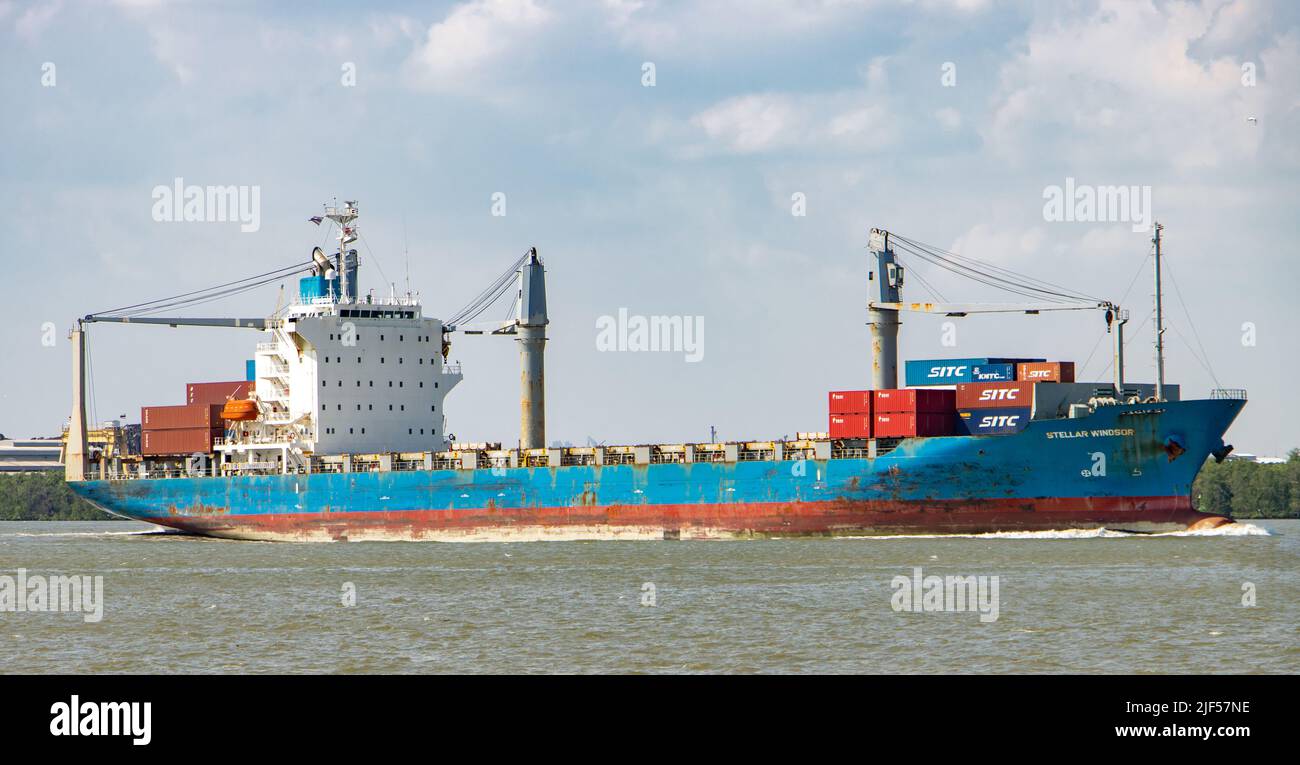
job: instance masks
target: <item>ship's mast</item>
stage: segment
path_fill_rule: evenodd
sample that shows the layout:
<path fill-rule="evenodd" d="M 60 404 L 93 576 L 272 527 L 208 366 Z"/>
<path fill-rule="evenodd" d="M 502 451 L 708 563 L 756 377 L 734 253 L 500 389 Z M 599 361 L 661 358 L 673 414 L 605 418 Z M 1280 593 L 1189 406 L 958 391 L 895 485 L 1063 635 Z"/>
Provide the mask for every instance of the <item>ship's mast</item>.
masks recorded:
<path fill-rule="evenodd" d="M 1154 301 L 1155 365 L 1156 369 L 1155 398 L 1160 401 L 1164 401 L 1164 362 L 1163 339 L 1164 330 L 1162 308 L 1161 255 L 1161 234 L 1163 227 L 1160 223 L 1155 222 L 1153 239 L 1154 249 Z"/>
<path fill-rule="evenodd" d="M 339 227 L 339 247 L 337 263 L 337 271 L 339 275 L 340 294 L 339 303 L 348 301 L 349 290 L 347 260 L 347 245 L 357 239 L 356 226 L 350 225 L 358 216 L 357 201 L 346 201 L 343 208 L 327 207 L 325 217 L 335 222 Z"/>

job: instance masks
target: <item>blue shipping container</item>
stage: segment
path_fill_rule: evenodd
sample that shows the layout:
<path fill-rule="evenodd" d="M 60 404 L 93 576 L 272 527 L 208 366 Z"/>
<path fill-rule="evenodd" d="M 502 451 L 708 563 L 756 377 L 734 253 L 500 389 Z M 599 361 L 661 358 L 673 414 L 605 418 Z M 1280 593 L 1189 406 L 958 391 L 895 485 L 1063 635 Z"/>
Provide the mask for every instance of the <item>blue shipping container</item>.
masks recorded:
<path fill-rule="evenodd" d="M 908 387 L 951 385 L 981 381 L 996 381 L 992 379 L 977 379 L 974 375 L 975 368 L 980 367 L 1038 361 L 1033 359 L 995 358 L 980 357 L 974 358 L 911 360 L 905 361 L 905 382 Z M 1006 379 L 1014 379 L 1014 370 L 1011 377 Z"/>
<path fill-rule="evenodd" d="M 255 360 L 246 360 L 246 381 L 253 382 L 256 378 L 256 369 Z"/>
<path fill-rule="evenodd" d="M 1031 408 L 1003 408 L 964 410 L 958 412 L 956 431 L 962 435 L 999 435 L 1017 433 L 1023 430 L 1031 420 Z"/>

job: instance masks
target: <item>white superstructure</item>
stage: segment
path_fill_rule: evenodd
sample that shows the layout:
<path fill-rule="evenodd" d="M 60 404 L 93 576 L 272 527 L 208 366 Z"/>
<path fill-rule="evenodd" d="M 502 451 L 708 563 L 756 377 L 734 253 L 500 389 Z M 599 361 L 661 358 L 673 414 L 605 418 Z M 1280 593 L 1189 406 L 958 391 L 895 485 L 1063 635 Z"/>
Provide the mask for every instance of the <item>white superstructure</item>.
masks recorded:
<path fill-rule="evenodd" d="M 347 248 L 357 238 L 355 201 L 341 208 L 328 208 L 325 216 L 339 225 L 339 252 L 333 260 L 315 251 L 316 272 L 302 280 L 299 300 L 271 319 L 255 353 L 255 401 L 259 413 L 256 419 L 230 423 L 230 433 L 215 446 L 226 466 L 263 471 L 273 466 L 289 471 L 306 463 L 309 455 L 442 451 L 448 445 L 443 404 L 447 393 L 463 379 L 459 366 L 447 365 L 442 321 L 423 316 L 418 296 L 358 297 L 356 251 Z"/>

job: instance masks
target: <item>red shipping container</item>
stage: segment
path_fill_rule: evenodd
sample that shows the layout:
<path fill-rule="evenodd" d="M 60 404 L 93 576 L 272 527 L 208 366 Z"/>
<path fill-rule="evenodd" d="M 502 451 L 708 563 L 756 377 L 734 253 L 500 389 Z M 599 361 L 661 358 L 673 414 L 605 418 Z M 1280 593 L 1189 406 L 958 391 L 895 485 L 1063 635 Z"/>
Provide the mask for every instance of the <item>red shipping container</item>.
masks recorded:
<path fill-rule="evenodd" d="M 224 404 L 228 398 L 241 399 L 247 399 L 255 383 L 246 381 L 191 383 L 187 385 L 187 404 Z"/>
<path fill-rule="evenodd" d="M 858 391 L 830 391 L 829 396 L 829 405 L 828 412 L 832 414 L 851 414 L 864 413 L 868 414 L 872 413 L 873 392 L 869 390 L 862 390 Z"/>
<path fill-rule="evenodd" d="M 986 408 L 1031 407 L 1033 403 L 1033 382 L 1012 381 L 1010 382 L 976 383 L 957 384 L 956 393 L 956 407 L 962 410 Z"/>
<path fill-rule="evenodd" d="M 1040 362 L 1036 363 L 1017 363 L 1017 377 L 1018 381 L 1037 382 L 1062 382 L 1071 383 L 1075 381 L 1074 368 L 1074 362 Z"/>
<path fill-rule="evenodd" d="M 186 455 L 196 453 L 211 453 L 214 438 L 222 436 L 224 431 L 220 429 L 202 428 L 189 428 L 187 429 L 143 430 L 141 434 L 141 453 L 146 456 L 171 455 Z"/>
<path fill-rule="evenodd" d="M 944 436 L 953 434 L 955 423 L 954 414 L 950 412 L 945 413 L 931 412 L 885 412 L 876 414 L 873 429 L 874 438 L 898 438 L 920 436 Z"/>
<path fill-rule="evenodd" d="M 868 414 L 857 413 L 841 414 L 832 413 L 829 417 L 829 435 L 830 439 L 853 438 L 870 438 L 872 433 L 872 416 Z"/>
<path fill-rule="evenodd" d="M 907 389 L 883 389 L 874 391 L 874 413 L 910 412 L 949 413 L 955 411 L 955 390 L 927 388 L 909 388 Z"/>
<path fill-rule="evenodd" d="M 198 404 L 191 405 L 142 407 L 141 414 L 142 430 L 196 429 L 203 428 L 211 429 L 224 427 L 220 414 L 224 404 Z"/>

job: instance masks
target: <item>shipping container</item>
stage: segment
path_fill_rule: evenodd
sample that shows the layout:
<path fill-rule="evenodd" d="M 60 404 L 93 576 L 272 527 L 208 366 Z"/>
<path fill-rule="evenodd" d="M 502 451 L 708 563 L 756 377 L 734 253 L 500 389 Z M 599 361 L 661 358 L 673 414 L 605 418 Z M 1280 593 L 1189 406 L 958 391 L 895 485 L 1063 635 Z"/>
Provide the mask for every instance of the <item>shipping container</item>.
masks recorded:
<path fill-rule="evenodd" d="M 872 434 L 872 415 L 858 413 L 856 414 L 830 414 L 828 431 L 830 439 L 855 438 L 870 438 Z"/>
<path fill-rule="evenodd" d="M 214 438 L 222 436 L 224 431 L 220 429 L 204 428 L 184 428 L 182 429 L 152 430 L 143 430 L 141 434 L 141 453 L 146 456 L 173 455 L 186 455 L 196 453 L 211 453 Z"/>
<path fill-rule="evenodd" d="M 979 408 L 1032 407 L 1035 383 L 1016 380 L 1015 382 L 988 383 L 967 383 L 958 385 L 956 391 L 956 407 L 959 411 Z"/>
<path fill-rule="evenodd" d="M 170 430 L 174 429 L 219 428 L 223 425 L 220 415 L 223 404 L 199 404 L 195 405 L 141 407 L 141 425 L 144 430 Z"/>
<path fill-rule="evenodd" d="M 979 357 L 975 358 L 913 360 L 905 361 L 905 384 L 910 387 L 923 386 L 950 385 L 975 381 L 974 368 L 1003 364 L 1017 364 L 1023 362 L 1040 362 L 1044 359 L 1028 359 Z"/>
<path fill-rule="evenodd" d="M 231 381 L 225 382 L 191 383 L 187 385 L 187 403 L 192 405 L 215 404 L 224 404 L 229 398 L 244 399 L 248 398 L 249 391 L 253 388 L 253 384 L 247 381 Z"/>
<path fill-rule="evenodd" d="M 897 438 L 953 435 L 954 415 L 951 411 L 947 413 L 931 412 L 884 412 L 875 414 L 873 426 L 873 437 L 878 438 Z"/>
<path fill-rule="evenodd" d="M 832 414 L 872 414 L 873 391 L 868 390 L 860 390 L 858 391 L 831 391 L 828 396 L 829 400 L 828 411 Z"/>
<path fill-rule="evenodd" d="M 1017 379 L 1022 381 L 1070 383 L 1074 382 L 1074 362 L 1040 362 L 1038 363 L 1021 363 L 1017 365 Z"/>
<path fill-rule="evenodd" d="M 957 433 L 963 435 L 998 435 L 1016 433 L 1024 429 L 1031 419 L 1031 409 L 1027 407 L 963 410 L 958 412 L 956 423 Z"/>
<path fill-rule="evenodd" d="M 923 388 L 921 389 L 891 389 L 875 390 L 873 413 L 902 412 L 927 412 L 950 413 L 955 409 L 955 390 Z"/>

